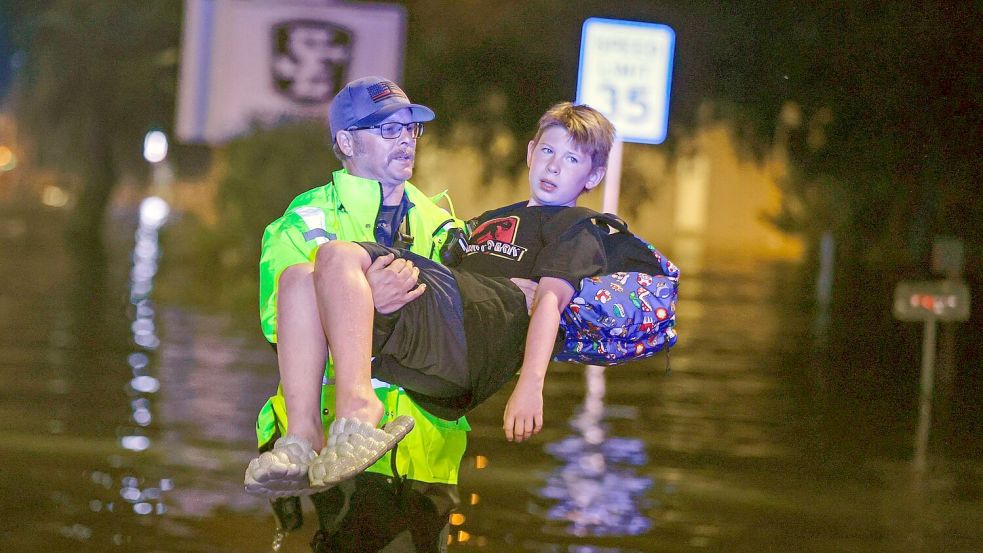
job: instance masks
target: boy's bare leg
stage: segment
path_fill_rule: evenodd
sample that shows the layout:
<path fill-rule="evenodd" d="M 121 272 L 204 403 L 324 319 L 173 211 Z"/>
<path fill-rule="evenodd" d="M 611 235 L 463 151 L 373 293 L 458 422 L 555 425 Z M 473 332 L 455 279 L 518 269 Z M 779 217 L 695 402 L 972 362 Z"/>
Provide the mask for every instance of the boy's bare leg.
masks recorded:
<path fill-rule="evenodd" d="M 372 292 L 365 274 L 372 262 L 368 252 L 356 244 L 333 240 L 321 246 L 316 255 L 314 277 L 314 285 L 317 297 L 317 307 L 334 363 L 336 391 L 336 417 L 353 418 L 376 426 L 382 418 L 385 409 L 371 386 L 371 353 L 374 311 Z"/>
<path fill-rule="evenodd" d="M 248 464 L 244 481 L 247 491 L 274 497 L 289 496 L 315 492 L 308 475 L 310 464 L 325 442 L 320 413 L 321 386 L 327 354 L 327 347 L 316 306 L 312 264 L 299 264 L 287 268 L 281 275 L 278 283 L 277 306 L 278 362 L 288 418 L 287 435 L 278 439 L 271 450 L 263 453 Z"/>
<path fill-rule="evenodd" d="M 324 444 L 324 435 L 321 417 L 321 387 L 327 356 L 327 346 L 315 300 L 314 264 L 299 264 L 288 267 L 282 274 L 278 284 L 277 305 L 278 363 L 288 419 L 288 432 L 309 441 L 315 451 L 320 451 Z"/>
<path fill-rule="evenodd" d="M 384 410 L 371 385 L 371 347 L 374 304 L 369 275 L 381 293 L 382 303 L 395 309 L 420 295 L 425 287 L 411 290 L 418 273 L 407 261 L 400 265 L 411 271 L 405 275 L 399 268 L 393 275 L 379 274 L 392 262 L 392 256 L 382 256 L 372 264 L 369 254 L 355 243 L 330 242 L 318 250 L 315 264 L 300 264 L 289 267 L 280 275 L 277 298 L 278 359 L 289 425 L 288 435 L 279 439 L 271 450 L 252 460 L 246 470 L 245 485 L 248 491 L 276 497 L 313 493 L 327 488 L 366 469 L 407 434 L 414 426 L 412 418 L 400 417 L 374 434 L 367 432 L 378 425 Z M 331 426 L 335 448 L 324 456 L 325 438 L 320 416 L 321 384 L 329 343 L 336 344 L 332 349 L 335 364 L 336 418 L 350 420 Z M 361 421 L 365 427 L 351 428 L 352 418 Z"/>

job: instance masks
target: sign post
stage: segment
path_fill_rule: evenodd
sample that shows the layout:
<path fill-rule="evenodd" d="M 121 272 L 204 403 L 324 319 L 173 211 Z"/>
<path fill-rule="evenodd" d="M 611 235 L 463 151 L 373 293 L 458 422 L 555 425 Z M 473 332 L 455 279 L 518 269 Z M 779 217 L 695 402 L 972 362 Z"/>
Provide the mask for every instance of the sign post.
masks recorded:
<path fill-rule="evenodd" d="M 917 471 L 925 470 L 933 399 L 936 347 L 936 331 L 938 321 L 966 321 L 969 317 L 970 296 L 968 287 L 965 282 L 953 279 L 931 281 L 902 281 L 896 287 L 894 296 L 893 313 L 898 320 L 907 321 L 924 321 L 924 330 L 922 350 L 918 427 L 916 432 L 914 465 Z"/>
<path fill-rule="evenodd" d="M 622 167 L 623 141 L 657 144 L 664 142 L 667 133 L 669 100 L 675 34 L 671 28 L 661 24 L 597 18 L 589 18 L 583 25 L 576 103 L 589 105 L 604 114 L 615 126 L 617 133 L 609 156 L 602 199 L 602 212 L 617 214 Z M 595 396 L 602 402 L 604 393 L 603 380 L 604 368 L 599 366 L 587 366 L 587 396 Z"/>
<path fill-rule="evenodd" d="M 618 134 L 609 159 L 602 211 L 616 213 L 619 196 L 623 142 L 659 144 L 665 140 L 667 132 L 670 88 L 675 37 L 674 31 L 666 25 L 633 21 L 590 18 L 583 25 L 577 96 L 577 103 L 590 105 L 605 115 L 615 125 Z"/>

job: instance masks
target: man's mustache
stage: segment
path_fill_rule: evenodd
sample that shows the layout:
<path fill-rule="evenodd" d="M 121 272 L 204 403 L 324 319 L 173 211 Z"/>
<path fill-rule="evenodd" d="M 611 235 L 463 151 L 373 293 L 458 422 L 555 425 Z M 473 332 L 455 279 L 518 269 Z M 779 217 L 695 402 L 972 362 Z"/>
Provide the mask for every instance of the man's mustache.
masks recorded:
<path fill-rule="evenodd" d="M 394 151 L 389 154 L 387 161 L 393 161 L 399 159 L 407 159 L 411 160 L 411 161 L 415 159 L 415 151 L 411 149 L 404 148 L 399 150 Z"/>

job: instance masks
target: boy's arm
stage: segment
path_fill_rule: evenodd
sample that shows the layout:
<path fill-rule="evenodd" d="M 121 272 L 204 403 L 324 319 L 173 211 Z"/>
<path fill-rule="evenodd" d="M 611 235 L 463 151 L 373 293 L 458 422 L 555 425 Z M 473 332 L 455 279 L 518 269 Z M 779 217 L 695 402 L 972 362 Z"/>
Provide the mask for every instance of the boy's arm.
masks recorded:
<path fill-rule="evenodd" d="M 510 441 L 522 441 L 539 432 L 543 425 L 543 400 L 542 395 L 548 364 L 551 358 L 562 312 L 570 302 L 575 289 L 565 280 L 552 277 L 543 277 L 540 281 L 534 299 L 521 371 L 518 380 L 504 412 L 503 422 L 506 438 Z"/>

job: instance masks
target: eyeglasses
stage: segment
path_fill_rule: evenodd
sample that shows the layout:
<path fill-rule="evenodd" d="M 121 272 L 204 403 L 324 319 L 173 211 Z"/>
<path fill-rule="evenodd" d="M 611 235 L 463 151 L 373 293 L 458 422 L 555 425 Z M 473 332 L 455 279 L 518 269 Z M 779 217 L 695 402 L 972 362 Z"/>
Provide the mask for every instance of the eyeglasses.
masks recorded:
<path fill-rule="evenodd" d="M 402 123 L 398 122 L 388 122 L 377 125 L 360 127 L 354 127 L 347 129 L 348 131 L 361 130 L 379 129 L 383 139 L 395 139 L 400 136 L 404 127 L 407 128 L 410 134 L 414 138 L 418 138 L 424 133 L 424 122 L 418 122 Z"/>

